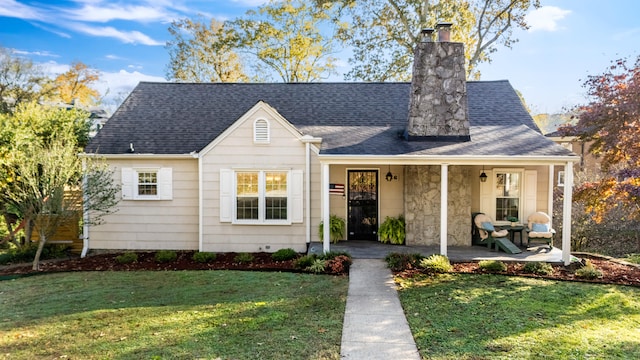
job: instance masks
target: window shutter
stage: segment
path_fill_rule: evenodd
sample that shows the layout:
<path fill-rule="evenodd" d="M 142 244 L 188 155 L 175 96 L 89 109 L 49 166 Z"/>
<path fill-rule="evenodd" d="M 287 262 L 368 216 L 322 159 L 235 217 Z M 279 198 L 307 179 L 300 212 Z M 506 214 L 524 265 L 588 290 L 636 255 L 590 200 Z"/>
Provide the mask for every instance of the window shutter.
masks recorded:
<path fill-rule="evenodd" d="M 172 168 L 160 168 L 157 173 L 158 189 L 158 196 L 160 200 L 172 200 Z"/>
<path fill-rule="evenodd" d="M 269 125 L 267 121 L 263 119 L 259 119 L 255 121 L 254 126 L 254 142 L 257 143 L 269 143 Z"/>
<path fill-rule="evenodd" d="M 133 195 L 134 177 L 135 173 L 132 168 L 121 168 L 121 180 L 122 186 L 121 193 L 122 199 L 127 200 L 131 200 L 135 197 Z"/>
<path fill-rule="evenodd" d="M 304 178 L 302 170 L 293 170 L 291 173 L 291 222 L 295 223 L 299 223 L 303 222 L 304 206 L 304 198 L 303 194 L 304 186 Z"/>
<path fill-rule="evenodd" d="M 233 214 L 233 193 L 234 181 L 233 177 L 234 173 L 233 170 L 227 169 L 221 169 L 220 172 L 220 222 L 231 222 Z"/>
<path fill-rule="evenodd" d="M 493 188 L 494 178 L 492 175 L 492 170 L 484 170 L 484 171 L 488 177 L 486 182 L 480 182 L 480 212 L 487 214 L 491 217 L 495 217 L 495 201 L 493 195 Z"/>
<path fill-rule="evenodd" d="M 537 170 L 525 170 L 524 179 L 524 202 L 520 219 L 523 223 L 527 221 L 528 216 L 537 211 L 537 179 Z"/>

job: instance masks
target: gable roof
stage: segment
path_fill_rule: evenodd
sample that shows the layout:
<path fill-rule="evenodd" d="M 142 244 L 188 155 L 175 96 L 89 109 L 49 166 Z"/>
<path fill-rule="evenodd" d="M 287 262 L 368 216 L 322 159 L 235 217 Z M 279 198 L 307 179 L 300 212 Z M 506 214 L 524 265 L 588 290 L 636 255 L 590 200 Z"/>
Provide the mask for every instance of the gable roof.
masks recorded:
<path fill-rule="evenodd" d="M 137 86 L 87 147 L 85 151 L 106 154 L 126 154 L 130 143 L 135 144 L 136 153 L 169 154 L 184 154 L 200 151 L 246 113 L 259 101 L 263 101 L 273 108 L 302 133 L 323 138 L 321 154 L 346 155 L 389 155 L 410 154 L 419 155 L 440 154 L 444 155 L 487 154 L 515 155 L 536 153 L 543 156 L 564 156 L 572 154 L 560 146 L 554 149 L 553 142 L 543 137 L 508 81 L 467 82 L 469 116 L 472 141 L 467 143 L 448 143 L 421 141 L 409 142 L 398 136 L 404 132 L 408 115 L 410 83 L 162 83 L 142 82 Z M 507 133 L 500 145 L 483 146 L 481 142 L 497 135 L 495 131 Z M 512 131 L 518 127 L 518 145 L 514 146 L 516 137 Z"/>

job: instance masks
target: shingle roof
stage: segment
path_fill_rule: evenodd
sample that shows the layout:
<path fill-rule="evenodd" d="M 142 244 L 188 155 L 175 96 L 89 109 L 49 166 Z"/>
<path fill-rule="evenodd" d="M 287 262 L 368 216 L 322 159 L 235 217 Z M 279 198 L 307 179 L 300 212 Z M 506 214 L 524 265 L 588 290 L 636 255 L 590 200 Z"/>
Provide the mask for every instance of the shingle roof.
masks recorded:
<path fill-rule="evenodd" d="M 542 155 L 571 155 L 568 151 L 543 137 L 508 81 L 467 82 L 469 114 L 472 141 L 460 144 L 450 144 L 439 142 L 409 142 L 397 136 L 405 130 L 408 113 L 410 83 L 277 83 L 271 84 L 203 83 L 159 83 L 143 82 L 138 85 L 88 146 L 86 151 L 107 154 L 122 154 L 127 152 L 130 143 L 134 143 L 136 153 L 171 154 L 184 154 L 201 150 L 260 100 L 266 102 L 303 133 L 323 138 L 321 153 L 352 155 L 442 154 L 461 155 L 468 154 L 517 155 L 533 154 Z M 505 134 L 500 142 L 494 141 L 499 134 Z"/>

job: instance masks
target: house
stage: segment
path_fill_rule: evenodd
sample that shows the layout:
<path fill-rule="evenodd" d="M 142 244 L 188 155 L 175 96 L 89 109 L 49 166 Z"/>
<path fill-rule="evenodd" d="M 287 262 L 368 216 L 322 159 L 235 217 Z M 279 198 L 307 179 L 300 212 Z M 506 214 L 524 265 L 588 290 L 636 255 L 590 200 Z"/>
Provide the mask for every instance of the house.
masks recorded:
<path fill-rule="evenodd" d="M 545 136 L 560 145 L 579 155 L 580 159 L 579 162 L 575 163 L 574 172 L 585 172 L 589 174 L 593 174 L 598 172 L 600 168 L 600 159 L 588 150 L 593 145 L 593 141 L 585 141 L 580 139 L 576 136 L 563 136 L 557 131 L 551 133 L 545 134 Z M 565 174 L 563 168 L 557 168 L 555 172 L 554 183 L 559 187 L 564 187 L 564 180 Z"/>
<path fill-rule="evenodd" d="M 347 241 L 376 240 L 378 223 L 387 216 L 406 216 L 406 245 L 438 245 L 444 255 L 448 246 L 471 246 L 471 213 L 482 211 L 505 225 L 510 215 L 522 220 L 535 211 L 551 212 L 553 166 L 565 166 L 567 184 L 571 184 L 572 164 L 580 159 L 575 154 L 542 135 L 508 81 L 465 81 L 464 52 L 462 44 L 445 41 L 448 28 L 443 26 L 436 42 L 427 31 L 423 42 L 417 47 L 412 83 L 278 83 L 274 84 L 186 83 L 140 83 L 86 148 L 86 156 L 104 156 L 115 171 L 115 180 L 123 184 L 119 211 L 107 218 L 105 224 L 85 229 L 85 254 L 87 249 L 184 249 L 219 252 L 275 251 L 283 247 L 303 251 L 316 237 L 319 222 L 327 224 L 332 213 L 347 219 Z M 563 232 L 563 261 L 569 262 L 570 231 Z M 323 250 L 330 250 L 329 231 L 324 231 Z M 567 191 L 565 211 L 570 213 L 571 193 Z M 567 219 L 564 229 L 571 229 Z"/>

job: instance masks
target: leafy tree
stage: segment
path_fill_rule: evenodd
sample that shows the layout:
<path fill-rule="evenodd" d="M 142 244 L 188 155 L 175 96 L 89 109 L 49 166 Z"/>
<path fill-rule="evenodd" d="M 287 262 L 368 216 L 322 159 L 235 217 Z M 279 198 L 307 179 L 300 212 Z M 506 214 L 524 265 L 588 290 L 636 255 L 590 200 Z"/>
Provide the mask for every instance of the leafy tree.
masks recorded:
<path fill-rule="evenodd" d="M 422 0 L 315 0 L 320 6 L 329 3 L 339 3 L 342 7 L 341 14 L 352 22 L 352 32 L 349 42 L 353 49 L 353 54 L 349 62 L 354 66 L 346 77 L 355 80 L 373 81 L 410 80 L 414 48 L 420 40 L 421 29 L 435 26 L 438 21 L 453 22 L 452 40 L 464 43 L 467 61 L 467 74 L 469 78 L 480 78 L 477 65 L 482 62 L 490 61 L 490 54 L 497 51 L 497 45 L 511 47 L 517 40 L 512 37 L 512 27 L 528 28 L 524 16 L 531 6 L 539 7 L 539 0 L 442 0 L 438 1 Z"/>
<path fill-rule="evenodd" d="M 559 131 L 564 135 L 575 135 L 584 141 L 593 143 L 588 150 L 600 158 L 602 176 L 592 181 L 588 181 L 575 188 L 574 200 L 584 202 L 597 221 L 602 221 L 607 212 L 619 207 L 624 207 L 629 211 L 628 216 L 633 219 L 640 219 L 640 55 L 632 65 L 627 59 L 616 60 L 604 74 L 591 76 L 585 81 L 584 85 L 591 100 L 588 104 L 578 108 L 579 116 L 577 124 L 562 126 Z"/>
<path fill-rule="evenodd" d="M 90 68 L 82 62 L 77 61 L 72 63 L 68 71 L 59 75 L 53 80 L 51 93 L 50 97 L 54 99 L 58 99 L 67 104 L 82 105 L 87 106 L 95 104 L 99 98 L 99 92 L 90 86 L 99 80 L 99 71 Z"/>
<path fill-rule="evenodd" d="M 51 89 L 49 85 L 50 79 L 46 77 L 41 69 L 30 60 L 15 56 L 10 50 L 0 47 L 0 113 L 10 113 L 14 110 L 16 106 L 22 103 L 38 100 L 46 96 Z"/>
<path fill-rule="evenodd" d="M 234 50 L 231 35 L 225 24 L 214 19 L 210 20 L 209 27 L 205 24 L 203 19 L 196 20 L 183 19 L 172 22 L 169 28 L 169 33 L 173 36 L 173 40 L 168 42 L 166 47 L 169 51 L 170 59 L 167 69 L 167 79 L 188 82 L 245 82 L 249 79 L 243 69 L 243 65 L 239 56 Z"/>
<path fill-rule="evenodd" d="M 278 1 L 272 0 L 267 4 L 259 7 L 257 11 L 249 10 L 243 18 L 236 19 L 232 24 L 236 33 L 239 50 L 254 55 L 258 62 L 253 62 L 254 69 L 261 78 L 268 78 L 270 73 L 274 72 L 283 82 L 310 82 L 320 80 L 334 72 L 336 59 L 330 55 L 335 52 L 335 41 L 342 32 L 345 25 L 332 23 L 327 12 L 328 8 L 317 8 L 302 0 L 288 0 Z M 322 28 L 329 36 L 323 35 Z"/>

